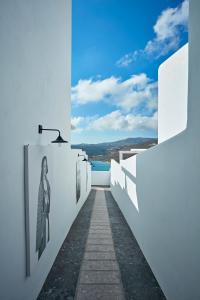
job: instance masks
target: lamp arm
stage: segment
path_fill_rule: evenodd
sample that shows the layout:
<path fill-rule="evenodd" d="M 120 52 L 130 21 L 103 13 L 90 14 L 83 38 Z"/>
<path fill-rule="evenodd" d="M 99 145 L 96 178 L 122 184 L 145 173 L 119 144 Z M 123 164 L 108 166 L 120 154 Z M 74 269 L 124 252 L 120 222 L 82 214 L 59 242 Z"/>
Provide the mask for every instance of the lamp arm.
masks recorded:
<path fill-rule="evenodd" d="M 56 129 L 42 129 L 42 131 L 46 130 L 47 131 L 55 131 L 59 132 L 59 136 L 60 134 L 60 130 Z"/>
<path fill-rule="evenodd" d="M 43 130 L 44 131 L 57 131 L 59 134 L 60 136 L 60 130 L 56 129 L 51 129 L 45 128 L 44 129 L 42 125 L 39 125 L 38 128 L 38 133 L 41 134 Z"/>

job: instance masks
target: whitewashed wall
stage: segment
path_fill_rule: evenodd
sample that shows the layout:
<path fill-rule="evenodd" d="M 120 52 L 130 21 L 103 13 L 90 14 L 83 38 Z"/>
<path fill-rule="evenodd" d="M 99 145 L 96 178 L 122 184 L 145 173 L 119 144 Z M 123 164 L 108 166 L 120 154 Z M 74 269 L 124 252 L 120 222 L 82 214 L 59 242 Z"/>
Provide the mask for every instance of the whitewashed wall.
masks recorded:
<path fill-rule="evenodd" d="M 91 177 L 91 179 L 92 185 L 96 186 L 100 185 L 101 186 L 110 186 L 110 171 L 92 171 L 91 174 L 92 179 Z"/>
<path fill-rule="evenodd" d="M 158 142 L 160 143 L 178 134 L 186 129 L 187 123 L 187 107 L 188 85 L 188 44 L 186 44 L 173 55 L 159 67 L 158 76 L 158 138 Z"/>
<path fill-rule="evenodd" d="M 58 195 L 58 206 L 61 212 L 61 205 L 66 204 L 57 225 L 57 246 L 52 249 L 51 257 L 45 258 L 37 271 L 29 278 L 25 278 L 25 242 L 24 189 L 23 172 L 24 174 L 23 149 L 24 144 L 37 145 L 47 145 L 57 134 L 45 132 L 40 136 L 37 132 L 37 125 L 41 124 L 45 126 L 59 128 L 62 132 L 62 136 L 68 141 L 70 137 L 70 89 L 71 79 L 70 75 L 71 47 L 71 0 L 65 0 L 8 0 L 1 0 L 0 5 L 0 45 L 0 125 L 1 129 L 0 134 L 1 145 L 0 152 L 0 189 L 1 193 L 0 210 L 0 267 L 0 298 L 4 300 L 31 300 L 35 299 L 48 273 L 59 248 L 67 233 L 75 216 L 83 203 L 86 195 L 81 198 L 77 206 L 73 204 L 76 202 L 74 193 L 75 185 L 74 181 L 75 163 L 77 153 L 71 151 L 69 145 L 54 145 L 55 159 L 57 158 L 57 170 L 59 170 L 59 181 L 64 193 Z"/>
<path fill-rule="evenodd" d="M 199 90 L 200 82 L 200 61 L 199 57 L 200 41 L 200 33 L 199 29 L 200 15 L 200 2 L 197 0 L 190 0 L 190 27 L 189 60 L 188 115 L 187 129 L 174 137 L 152 148 L 137 156 L 136 161 L 136 186 L 138 209 L 135 206 L 132 199 L 125 190 L 123 180 L 124 173 L 116 162 L 112 163 L 112 192 L 128 222 L 139 244 L 167 298 L 171 300 L 177 300 L 200 299 L 200 290 L 199 286 L 200 270 L 200 241 L 199 237 L 200 229 L 200 203 L 199 199 L 200 191 L 200 186 L 199 182 L 200 174 L 200 141 L 199 137 L 200 119 L 199 117 L 200 113 Z M 175 92 L 176 85 L 173 90 L 171 88 L 168 94 L 172 98 Z M 166 80 L 170 81 L 172 77 L 168 76 Z M 170 86 L 170 82 L 165 83 Z"/>

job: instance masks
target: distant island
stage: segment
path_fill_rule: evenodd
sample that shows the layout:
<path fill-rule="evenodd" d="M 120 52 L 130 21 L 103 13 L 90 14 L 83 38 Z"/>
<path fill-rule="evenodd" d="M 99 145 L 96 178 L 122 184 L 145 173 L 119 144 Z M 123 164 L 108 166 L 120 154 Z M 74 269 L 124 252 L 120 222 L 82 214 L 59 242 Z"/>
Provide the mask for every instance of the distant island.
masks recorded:
<path fill-rule="evenodd" d="M 73 145 L 70 147 L 73 149 L 81 149 L 87 153 L 89 157 L 89 160 L 93 160 L 104 161 L 110 162 L 111 159 L 116 159 L 114 160 L 119 161 L 119 151 L 125 150 L 130 150 L 134 148 L 137 149 L 142 148 L 147 149 L 156 145 L 157 143 L 157 139 L 155 138 L 148 138 L 139 137 L 135 138 L 129 138 L 112 142 L 101 143 L 95 144 L 83 144 L 85 143 Z M 129 154 L 127 157 L 130 156 Z"/>

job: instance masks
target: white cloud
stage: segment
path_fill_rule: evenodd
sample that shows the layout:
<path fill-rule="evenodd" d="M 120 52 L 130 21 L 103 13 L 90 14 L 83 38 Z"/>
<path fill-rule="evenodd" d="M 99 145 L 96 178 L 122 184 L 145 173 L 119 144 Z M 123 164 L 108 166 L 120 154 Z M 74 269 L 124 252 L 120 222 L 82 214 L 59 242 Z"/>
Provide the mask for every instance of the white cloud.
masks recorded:
<path fill-rule="evenodd" d="M 79 126 L 84 119 L 83 117 L 73 117 L 71 120 L 71 125 L 75 127 L 75 128 Z"/>
<path fill-rule="evenodd" d="M 179 46 L 181 33 L 183 30 L 187 30 L 189 11 L 189 0 L 184 0 L 181 5 L 174 8 L 168 8 L 161 13 L 153 27 L 154 32 L 155 36 L 152 40 L 148 41 L 144 49 L 139 50 L 125 55 L 117 61 L 117 65 L 121 67 L 126 67 L 133 62 L 139 57 L 146 57 L 153 56 L 155 59 L 165 55 L 172 50 L 176 50 Z"/>
<path fill-rule="evenodd" d="M 92 102 L 98 102 L 105 101 L 120 108 L 125 111 L 128 112 L 136 108 L 142 104 L 146 104 L 147 108 L 156 107 L 157 103 L 157 83 L 151 81 L 146 74 L 142 73 L 142 74 L 132 76 L 128 79 L 123 81 L 119 78 L 113 76 L 102 80 L 91 80 L 93 79 L 80 80 L 76 86 L 72 88 L 72 102 L 79 104 L 84 104 Z"/>
<path fill-rule="evenodd" d="M 79 104 L 85 104 L 89 102 L 95 102 L 99 101 L 104 98 L 108 95 L 112 94 L 113 91 L 117 85 L 117 83 L 119 79 L 114 77 L 110 77 L 103 80 L 92 80 L 94 79 L 79 80 L 77 85 L 74 87 L 72 87 L 72 101 L 73 101 Z"/>
<path fill-rule="evenodd" d="M 154 26 L 155 38 L 147 43 L 145 50 L 146 53 L 156 55 L 156 58 L 167 54 L 170 50 L 177 49 L 179 45 L 180 41 L 180 34 L 182 30 L 186 30 L 188 22 L 189 8 L 189 0 L 184 0 L 181 5 L 175 8 L 169 8 L 163 11 L 159 17 L 155 25 Z"/>
<path fill-rule="evenodd" d="M 156 40 L 161 41 L 165 40 L 169 38 L 174 38 L 174 37 L 179 35 L 179 26 L 183 26 L 185 27 L 187 26 L 189 10 L 189 2 L 188 0 L 184 0 L 181 5 L 175 8 L 169 8 L 163 11 L 159 17 L 155 25 L 154 26 L 154 31 L 156 35 Z"/>
<path fill-rule="evenodd" d="M 134 61 L 135 61 L 138 55 L 138 52 L 136 51 L 132 52 L 134 53 L 130 53 L 126 54 L 116 62 L 116 65 L 120 67 L 127 67 L 129 65 Z"/>
<path fill-rule="evenodd" d="M 139 115 L 135 116 L 132 114 L 123 115 L 119 110 L 116 110 L 102 117 L 100 117 L 90 123 L 89 128 L 89 129 L 101 131 L 113 130 L 115 131 L 119 130 L 124 131 L 132 131 L 138 129 L 157 129 L 157 112 L 152 116 L 151 117 L 147 116 L 141 116 Z"/>
<path fill-rule="evenodd" d="M 94 116 L 90 116 L 82 117 L 84 116 L 72 117 L 71 120 L 71 128 L 73 131 L 80 132 L 88 128 L 89 124 L 98 118 L 98 115 L 92 115 Z"/>
<path fill-rule="evenodd" d="M 84 118 L 82 117 L 74 117 L 72 118 L 71 119 L 71 128 L 72 130 L 76 130 L 76 131 L 78 130 L 79 131 L 81 130 L 80 126 L 82 125 L 80 124 L 84 122 Z"/>

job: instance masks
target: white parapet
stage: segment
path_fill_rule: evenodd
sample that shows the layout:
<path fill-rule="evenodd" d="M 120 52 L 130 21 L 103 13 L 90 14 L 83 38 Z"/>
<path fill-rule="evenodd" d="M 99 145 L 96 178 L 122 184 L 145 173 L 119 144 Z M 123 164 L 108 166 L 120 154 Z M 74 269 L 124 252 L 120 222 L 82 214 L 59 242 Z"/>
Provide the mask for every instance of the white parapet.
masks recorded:
<path fill-rule="evenodd" d="M 141 153 L 147 149 L 132 149 L 130 150 L 123 150 L 119 151 L 119 161 L 123 160 L 124 158 L 123 159 L 124 154 L 127 154 L 131 156 L 132 155 L 138 154 Z"/>
<path fill-rule="evenodd" d="M 159 67 L 158 78 L 158 142 L 160 143 L 176 135 L 186 129 L 187 123 L 187 107 L 188 85 L 188 44 L 183 47 L 168 59 Z"/>
<path fill-rule="evenodd" d="M 91 181 L 93 186 L 110 186 L 110 171 L 92 171 L 91 174 Z"/>

